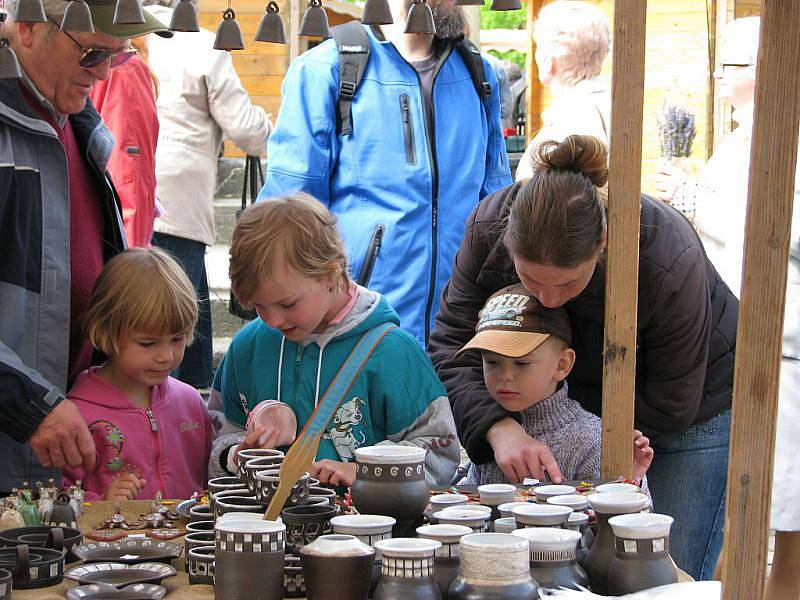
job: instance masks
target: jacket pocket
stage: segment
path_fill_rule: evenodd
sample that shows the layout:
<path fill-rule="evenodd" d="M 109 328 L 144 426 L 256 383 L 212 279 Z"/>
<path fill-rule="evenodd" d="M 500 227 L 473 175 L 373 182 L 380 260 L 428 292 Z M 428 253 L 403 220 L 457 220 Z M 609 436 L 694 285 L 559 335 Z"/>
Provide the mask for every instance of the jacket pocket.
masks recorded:
<path fill-rule="evenodd" d="M 405 150 L 407 162 L 410 166 L 416 164 L 416 157 L 414 140 L 413 125 L 411 116 L 409 95 L 403 94 L 400 97 L 400 107 L 404 133 Z"/>

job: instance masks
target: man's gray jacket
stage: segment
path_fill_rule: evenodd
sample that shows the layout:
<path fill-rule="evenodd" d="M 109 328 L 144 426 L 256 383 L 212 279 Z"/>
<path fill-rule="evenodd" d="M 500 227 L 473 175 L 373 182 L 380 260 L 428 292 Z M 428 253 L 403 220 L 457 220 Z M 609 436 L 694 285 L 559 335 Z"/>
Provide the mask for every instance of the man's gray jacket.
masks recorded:
<path fill-rule="evenodd" d="M 23 480 L 36 481 L 59 476 L 58 471 L 41 467 L 26 441 L 53 407 L 63 398 L 67 387 L 70 328 L 70 212 L 68 171 L 65 150 L 53 128 L 33 111 L 24 97 L 19 80 L 0 80 L 0 492 L 7 492 Z M 104 233 L 102 241 L 105 261 L 122 250 L 125 244 L 118 198 L 105 171 L 114 140 L 89 101 L 83 111 L 69 117 L 78 145 L 91 167 L 102 206 Z"/>

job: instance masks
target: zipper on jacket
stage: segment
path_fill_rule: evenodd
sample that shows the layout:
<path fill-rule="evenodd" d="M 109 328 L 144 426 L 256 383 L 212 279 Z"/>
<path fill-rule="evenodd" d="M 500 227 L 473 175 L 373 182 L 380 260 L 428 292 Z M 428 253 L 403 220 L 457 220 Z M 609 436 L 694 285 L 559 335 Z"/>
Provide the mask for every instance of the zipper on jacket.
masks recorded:
<path fill-rule="evenodd" d="M 293 410 L 297 410 L 298 404 L 298 396 L 300 388 L 301 364 L 305 348 L 304 346 L 298 346 L 295 363 L 294 380 L 294 401 Z"/>
<path fill-rule="evenodd" d="M 416 165 L 416 160 L 415 147 L 414 142 L 413 127 L 411 119 L 409 96 L 403 93 L 400 97 L 400 106 L 404 132 L 406 158 L 409 165 Z"/>
<path fill-rule="evenodd" d="M 167 494 L 163 479 L 160 472 L 161 456 L 160 442 L 158 433 L 159 429 L 154 415 L 151 408 L 144 410 L 149 420 L 154 442 L 154 460 L 153 469 L 156 477 L 157 489 L 161 491 L 163 494 Z"/>
<path fill-rule="evenodd" d="M 384 226 L 379 223 L 376 227 L 364 258 L 364 260 L 357 276 L 356 283 L 364 287 L 368 287 L 374 265 L 381 248 L 384 231 Z"/>
<path fill-rule="evenodd" d="M 147 409 L 145 412 L 150 422 L 151 431 L 154 432 L 158 432 L 158 426 L 151 409 Z"/>

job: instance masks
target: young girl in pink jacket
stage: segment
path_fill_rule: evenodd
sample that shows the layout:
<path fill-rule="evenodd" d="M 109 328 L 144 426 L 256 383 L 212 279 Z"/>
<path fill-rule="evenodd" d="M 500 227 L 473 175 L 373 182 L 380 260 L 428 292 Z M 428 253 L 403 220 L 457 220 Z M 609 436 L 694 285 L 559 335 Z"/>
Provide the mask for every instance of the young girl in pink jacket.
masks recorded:
<path fill-rule="evenodd" d="M 193 287 L 180 266 L 163 250 L 134 248 L 125 251 L 108 262 L 95 284 L 85 324 L 90 342 L 109 358 L 102 366 L 90 368 L 79 376 L 67 396 L 78 406 L 91 431 L 97 454 L 96 467 L 90 471 L 68 468 L 63 471 L 64 486 L 82 479 L 87 500 L 117 500 L 153 498 L 160 489 L 164 498 L 187 498 L 195 491 L 204 489 L 211 444 L 212 426 L 203 400 L 195 389 L 169 376 L 180 363 L 186 347 L 191 341 L 197 318 L 197 301 Z"/>

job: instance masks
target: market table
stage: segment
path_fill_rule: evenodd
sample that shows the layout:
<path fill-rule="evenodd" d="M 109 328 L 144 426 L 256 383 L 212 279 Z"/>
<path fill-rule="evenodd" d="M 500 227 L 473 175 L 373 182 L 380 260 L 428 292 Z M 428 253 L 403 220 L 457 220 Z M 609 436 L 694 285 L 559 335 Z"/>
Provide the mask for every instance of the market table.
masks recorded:
<path fill-rule="evenodd" d="M 177 575 L 163 580 L 162 584 L 167 590 L 166 600 L 202 600 L 214 598 L 213 586 L 207 585 L 189 585 L 188 575 L 184 570 L 184 557 L 182 555 L 171 563 L 177 571 Z M 56 586 L 27 590 L 13 590 L 13 600 L 59 600 L 65 598 L 66 591 L 80 584 L 73 581 L 65 579 L 62 583 Z M 115 503 L 110 501 L 100 501 L 85 505 L 85 513 L 78 520 L 79 527 L 84 533 L 91 531 L 113 512 Z M 122 513 L 131 521 L 135 521 L 141 513 L 147 512 L 153 500 L 134 500 L 120 503 Z M 127 534 L 144 533 L 148 530 L 128 530 Z M 76 562 L 65 567 L 65 572 L 82 563 Z M 183 528 L 186 524 L 186 520 L 181 520 L 178 527 Z M 182 543 L 182 536 L 171 541 Z"/>

